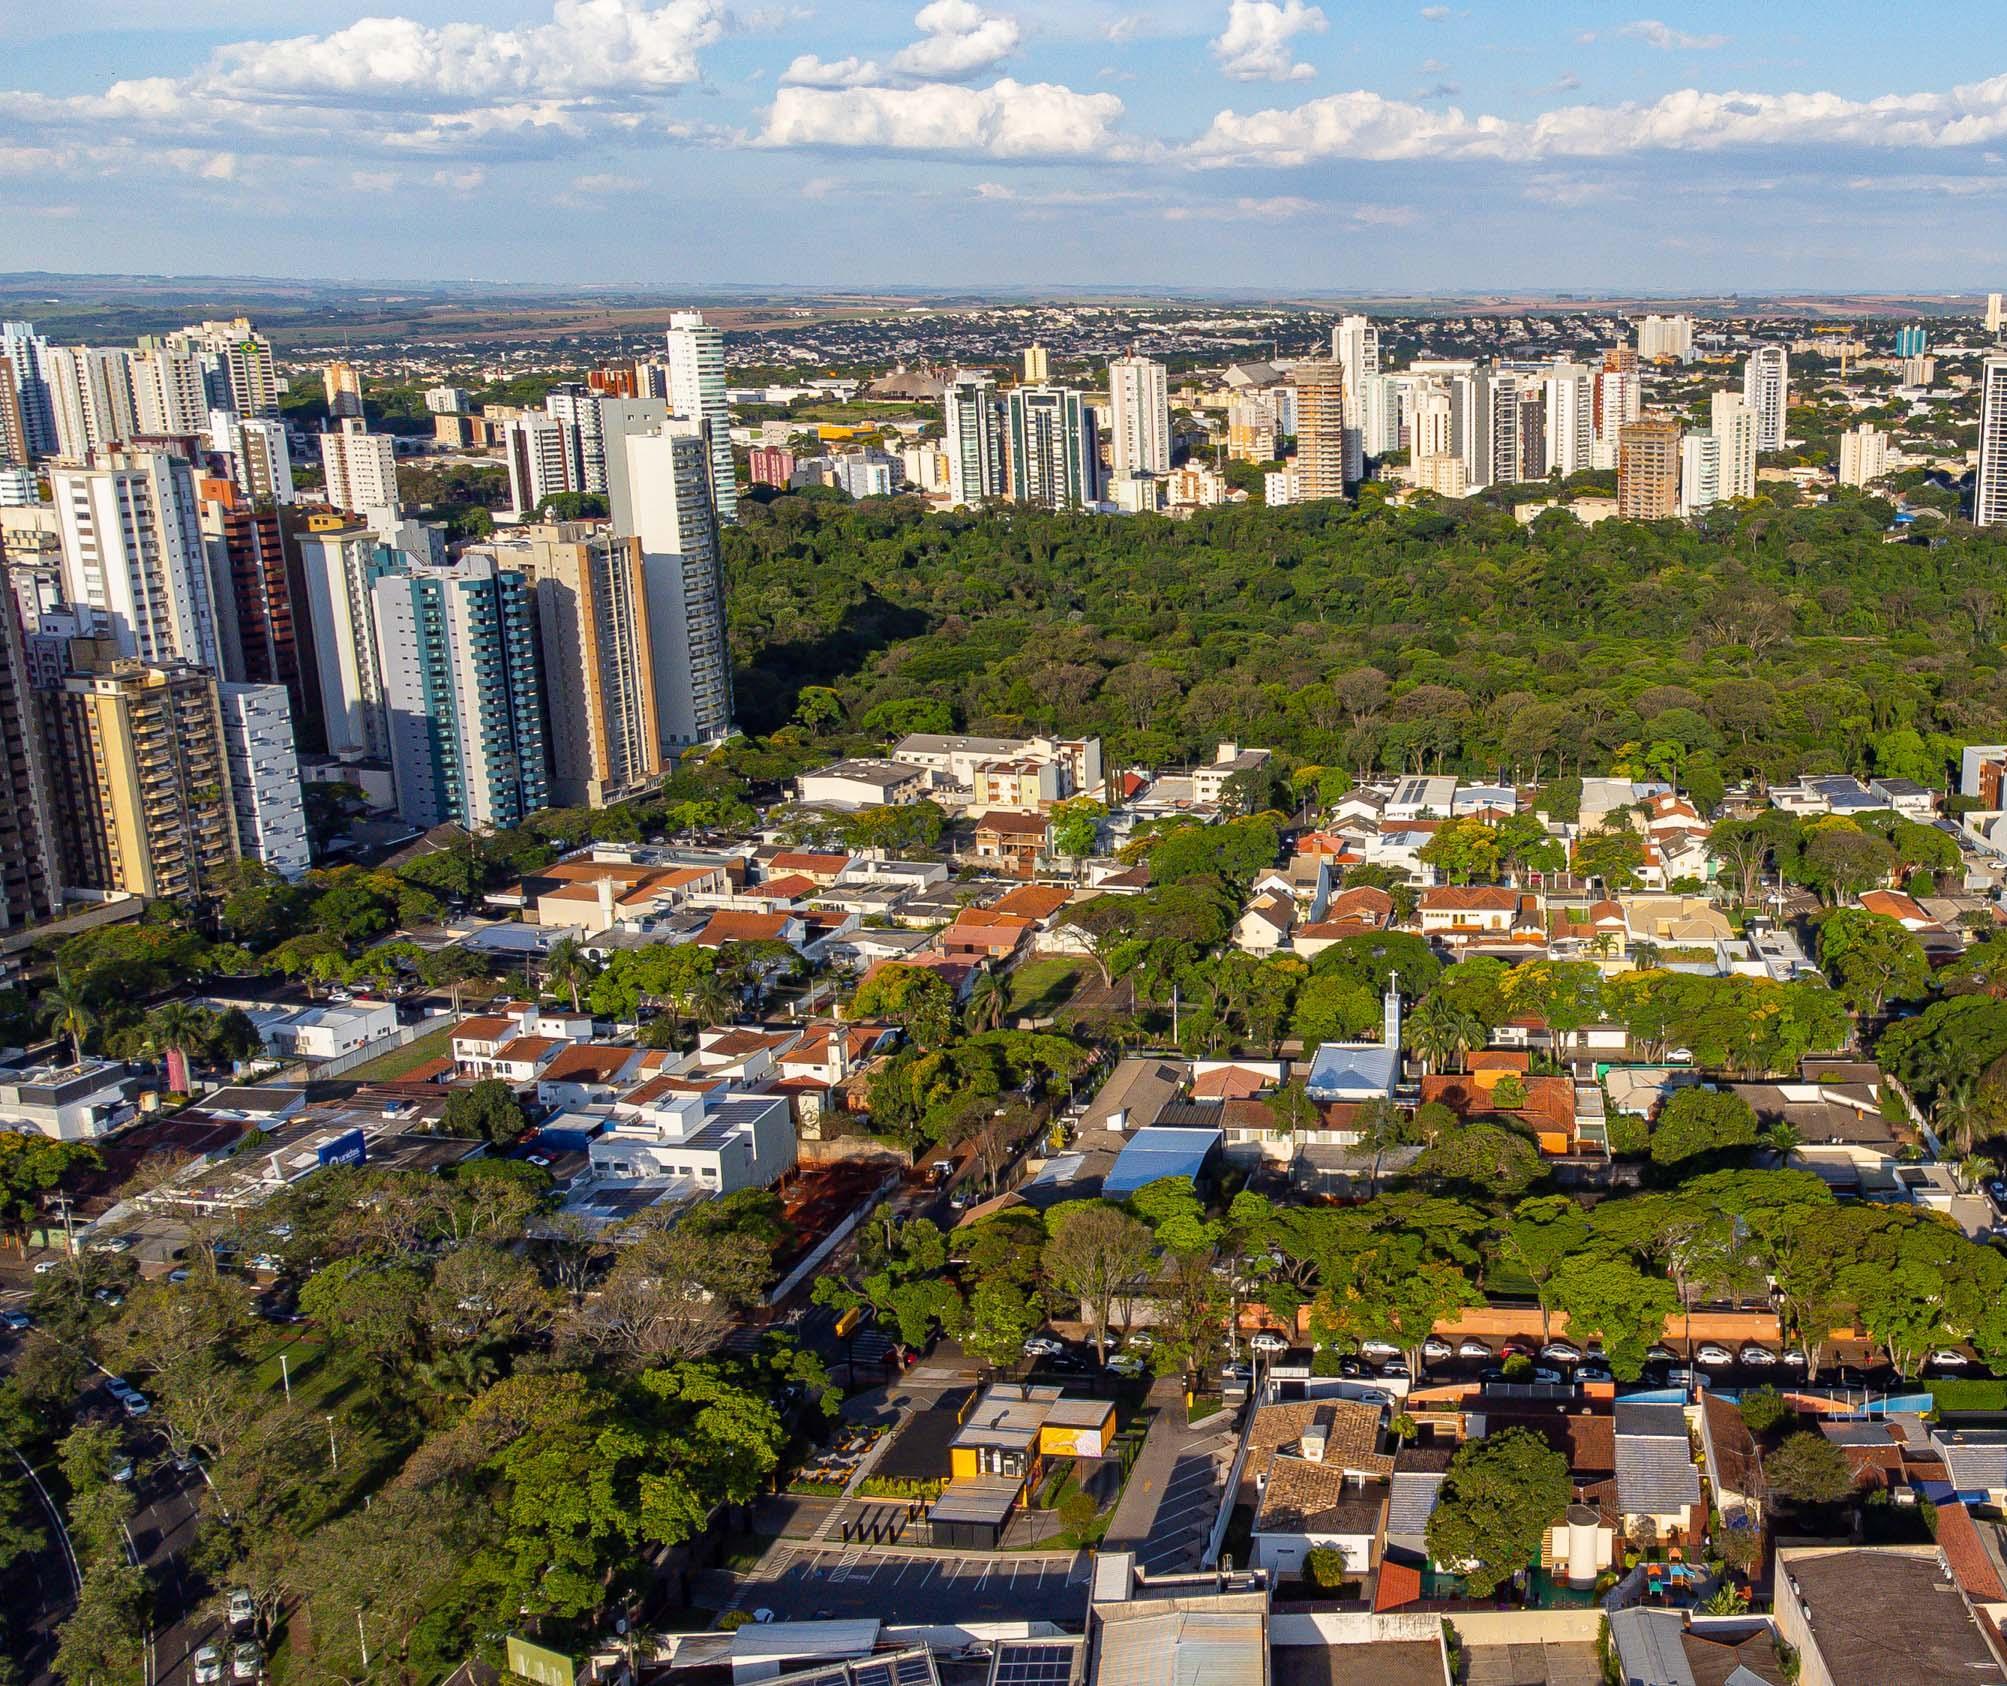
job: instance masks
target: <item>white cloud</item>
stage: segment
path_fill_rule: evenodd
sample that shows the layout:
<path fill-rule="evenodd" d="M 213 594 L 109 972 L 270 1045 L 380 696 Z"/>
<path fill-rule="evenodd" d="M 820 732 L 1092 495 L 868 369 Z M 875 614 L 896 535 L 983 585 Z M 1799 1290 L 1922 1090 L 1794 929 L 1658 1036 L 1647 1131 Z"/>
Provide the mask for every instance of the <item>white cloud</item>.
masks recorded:
<path fill-rule="evenodd" d="M 1137 156 L 1136 145 L 1113 132 L 1124 104 L 1114 93 L 1080 93 L 1055 84 L 1020 84 L 1006 77 L 985 90 L 938 82 L 910 88 L 877 87 L 840 91 L 794 87 L 779 89 L 760 140 L 763 145 L 979 154 L 1002 158 Z"/>
<path fill-rule="evenodd" d="M 1448 5 L 1432 4 L 1421 8 L 1419 14 L 1422 19 L 1432 22 L 1441 22 L 1449 20 L 1452 15 L 1452 10 Z"/>
<path fill-rule="evenodd" d="M 1303 33 L 1323 33 L 1329 25 L 1321 8 L 1297 0 L 1232 0 L 1224 32 L 1209 44 L 1223 74 L 1232 79 L 1282 81 L 1307 79 L 1315 74 L 1314 66 L 1295 60 L 1293 40 Z"/>
<path fill-rule="evenodd" d="M 1555 94 L 1575 91 L 1581 87 L 1581 78 L 1572 71 L 1563 71 L 1545 88 L 1538 91 L 1543 94 Z"/>
<path fill-rule="evenodd" d="M 834 61 L 824 61 L 806 52 L 794 58 L 783 72 L 780 79 L 782 84 L 832 88 L 865 85 L 882 80 L 882 72 L 876 62 L 850 56 Z"/>
<path fill-rule="evenodd" d="M 1012 18 L 986 13 L 971 0 L 934 0 L 915 15 L 914 23 L 922 32 L 922 38 L 901 50 L 892 60 L 892 69 L 900 74 L 928 80 L 955 80 L 990 69 L 1014 52 L 1020 39 L 1020 27 Z"/>
<path fill-rule="evenodd" d="M 1646 19 L 1627 24 L 1617 31 L 1620 36 L 1639 41 L 1657 50 L 1713 50 L 1726 45 L 1729 37 L 1719 34 L 1697 35 L 1677 30 L 1658 20 Z"/>
<path fill-rule="evenodd" d="M 1424 60 L 1419 68 L 1422 74 L 1439 74 L 1447 71 L 1449 67 L 1445 62 L 1433 57 Z"/>
<path fill-rule="evenodd" d="M 1789 146 L 1935 150 L 1985 146 L 2007 138 L 2007 74 L 1939 93 L 1882 96 L 1862 101 L 1826 92 L 1771 94 L 1678 90 L 1647 104 L 1561 106 L 1525 121 L 1398 101 L 1364 89 L 1326 96 L 1296 106 L 1246 113 L 1222 112 L 1184 155 L 1195 164 L 1291 166 L 1328 158 L 1538 161 L 1547 158 L 1611 158 L 1658 151 L 1709 152 Z"/>
<path fill-rule="evenodd" d="M 435 185 L 459 193 L 469 193 L 481 187 L 486 182 L 486 171 L 478 166 L 436 170 L 430 178 Z"/>

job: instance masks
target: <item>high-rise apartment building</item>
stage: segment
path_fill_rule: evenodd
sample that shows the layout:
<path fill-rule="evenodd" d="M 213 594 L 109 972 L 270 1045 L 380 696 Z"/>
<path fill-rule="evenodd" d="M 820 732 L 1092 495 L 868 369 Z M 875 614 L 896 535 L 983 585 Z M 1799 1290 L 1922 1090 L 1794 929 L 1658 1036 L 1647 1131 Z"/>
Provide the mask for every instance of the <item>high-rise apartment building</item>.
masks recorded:
<path fill-rule="evenodd" d="M 1469 489 L 1474 493 L 1494 484 L 1512 483 L 1522 478 L 1519 441 L 1519 382 L 1516 374 L 1493 367 L 1480 366 L 1455 377 L 1452 391 L 1456 452 L 1464 461 Z"/>
<path fill-rule="evenodd" d="M 726 633 L 722 571 L 716 513 L 712 502 L 709 443 L 683 420 L 658 421 L 650 431 L 629 431 L 614 425 L 606 426 L 613 535 L 638 540 L 646 595 L 657 727 L 664 750 L 722 740 L 733 729 L 732 663 Z M 610 410 L 615 404 L 662 407 L 660 400 L 604 401 Z"/>
<path fill-rule="evenodd" d="M 1680 429 L 1677 421 L 1654 417 L 1624 424 L 1619 434 L 1618 469 L 1618 517 L 1629 520 L 1652 520 L 1672 517 L 1678 510 L 1680 477 Z"/>
<path fill-rule="evenodd" d="M 580 522 L 531 526 L 481 549 L 499 568 L 519 571 L 529 582 L 537 618 L 548 719 L 552 801 L 562 806 L 602 806 L 652 789 L 666 768 L 654 686 L 636 679 L 656 672 L 649 622 L 646 570 L 639 540 L 613 536 Z"/>
<path fill-rule="evenodd" d="M 1361 447 L 1364 457 L 1376 459 L 1407 446 L 1406 432 L 1411 420 L 1411 406 L 1416 383 L 1408 376 L 1383 373 L 1364 377 L 1359 398 L 1361 421 Z"/>
<path fill-rule="evenodd" d="M 427 388 L 423 396 L 428 412 L 435 415 L 461 415 L 470 413 L 472 406 L 472 395 L 467 390 L 449 386 Z"/>
<path fill-rule="evenodd" d="M 785 490 L 791 485 L 796 465 L 795 454 L 785 446 L 755 446 L 749 453 L 749 483 Z"/>
<path fill-rule="evenodd" d="M 2000 334 L 2003 322 L 2007 320 L 2007 311 L 2003 311 L 2003 295 L 1998 292 L 1988 294 L 1984 317 L 1985 330 L 1988 334 L 1996 337 Z"/>
<path fill-rule="evenodd" d="M 1719 446 L 1719 479 L 1718 494 L 1721 499 L 1748 499 L 1756 496 L 1757 443 L 1757 420 L 1754 412 L 1744 400 L 1732 392 L 1718 391 L 1710 396 L 1710 431 Z"/>
<path fill-rule="evenodd" d="M 381 661 L 378 650 L 372 593 L 376 579 L 405 568 L 409 561 L 386 535 L 351 517 L 310 517 L 297 539 L 309 642 L 303 646 L 303 682 L 310 681 L 318 691 L 318 710 L 325 749 L 338 755 L 388 759 L 388 744 Z"/>
<path fill-rule="evenodd" d="M 149 338 L 143 339 L 130 361 L 135 418 L 139 435 L 154 438 L 193 436 L 209 431 L 210 408 L 200 354 L 189 347 Z"/>
<path fill-rule="evenodd" d="M 1867 423 L 1840 434 L 1838 476 L 1839 485 L 1863 488 L 1889 472 L 1891 445 L 1890 438 Z"/>
<path fill-rule="evenodd" d="M 42 362 L 54 416 L 57 448 L 66 458 L 83 459 L 93 450 L 130 442 L 136 432 L 130 354 L 119 348 L 57 346 L 46 348 Z"/>
<path fill-rule="evenodd" d="M 50 476 L 62 544 L 65 598 L 99 617 L 119 655 L 155 665 L 185 659 L 215 671 L 221 667 L 216 615 L 192 472 L 186 459 L 160 451 L 109 450 L 96 453 L 88 465 L 62 464 Z"/>
<path fill-rule="evenodd" d="M 575 491 L 604 496 L 607 490 L 606 447 L 601 427 L 600 400 L 602 396 L 587 385 L 571 383 L 553 387 L 546 397 L 545 411 L 559 422 L 569 457 L 567 477 Z"/>
<path fill-rule="evenodd" d="M 1978 461 L 1974 486 L 1973 523 L 1984 526 L 2007 523 L 2007 356 L 1989 356 L 1983 361 L 1979 382 L 1979 432 Z"/>
<path fill-rule="evenodd" d="M 329 416 L 337 420 L 363 417 L 361 377 L 354 366 L 344 361 L 335 361 L 325 366 L 323 372 L 324 394 Z"/>
<path fill-rule="evenodd" d="M 1136 355 L 1112 361 L 1109 366 L 1111 446 L 1111 468 L 1115 477 L 1169 473 L 1172 463 L 1167 374 L 1163 364 Z"/>
<path fill-rule="evenodd" d="M 370 433 L 360 418 L 347 418 L 334 430 L 320 435 L 326 501 L 337 510 L 361 514 L 367 520 L 383 526 L 394 523 L 401 511 L 393 442 L 389 435 Z"/>
<path fill-rule="evenodd" d="M 1332 356 L 1344 369 L 1344 400 L 1346 416 L 1346 474 L 1348 482 L 1356 483 L 1364 473 L 1364 418 L 1363 401 L 1367 380 L 1380 374 L 1378 329 L 1368 318 L 1362 315 L 1347 315 L 1332 333 Z"/>
<path fill-rule="evenodd" d="M 1595 377 L 1584 364 L 1560 363 L 1550 367 L 1543 387 L 1546 407 L 1545 428 L 1548 470 L 1566 477 L 1589 469 L 1593 463 Z"/>
<path fill-rule="evenodd" d="M 186 327 L 167 341 L 203 352 L 211 378 L 210 408 L 225 407 L 244 417 L 278 417 L 278 381 L 271 343 L 246 317 L 220 321 L 207 321 Z"/>
<path fill-rule="evenodd" d="M 43 360 L 49 347 L 46 339 L 36 334 L 32 323 L 21 321 L 0 321 L 0 352 L 8 361 L 21 411 L 30 458 L 54 453 L 58 449 Z"/>
<path fill-rule="evenodd" d="M 1694 321 L 1689 314 L 1673 315 L 1646 315 L 1637 325 L 1637 356 L 1642 361 L 1674 360 L 1684 363 L 1692 361 Z"/>
<path fill-rule="evenodd" d="M 323 748 L 318 687 L 310 681 L 310 654 L 303 660 L 300 604 L 306 600 L 296 535 L 302 524 L 297 515 L 268 502 L 252 503 L 231 480 L 206 476 L 198 479 L 199 517 L 217 615 L 221 678 L 232 683 L 281 686 L 288 696 L 288 718 L 301 747 Z"/>
<path fill-rule="evenodd" d="M 1227 405 L 1227 442 L 1229 459 L 1240 461 L 1265 462 L 1278 460 L 1279 432 L 1273 402 L 1268 392 L 1260 389 L 1230 392 Z M 1115 479 L 1124 479 L 1118 460 Z"/>
<path fill-rule="evenodd" d="M 1546 429 L 1547 400 L 1543 385 L 1523 383 L 1519 389 L 1517 422 L 1519 453 L 1519 476 L 1526 481 L 1546 478 L 1551 468 Z"/>
<path fill-rule="evenodd" d="M 1007 393 L 1007 454 L 1008 492 L 1013 501 L 1050 510 L 1078 510 L 1098 499 L 1098 439 L 1094 413 L 1077 390 L 1054 387 L 1020 386 Z"/>
<path fill-rule="evenodd" d="M 1928 330 L 1922 323 L 1908 323 L 1898 327 L 1895 337 L 1895 354 L 1898 358 L 1907 359 L 1924 355 L 1928 347 Z"/>
<path fill-rule="evenodd" d="M 295 501 L 289 445 L 284 425 L 272 417 L 243 415 L 220 409 L 210 412 L 209 448 L 228 458 L 236 483 L 251 500 L 288 504 Z"/>
<path fill-rule="evenodd" d="M 0 929 L 12 930 L 52 917 L 60 908 L 60 887 L 52 826 L 51 792 L 45 762 L 44 744 L 23 641 L 21 611 L 13 590 L 0 590 Z"/>
<path fill-rule="evenodd" d="M 233 816 L 240 856 L 259 862 L 289 880 L 303 878 L 311 862 L 292 718 L 286 689 L 280 685 L 224 682 L 218 686 L 222 739 L 230 773 Z"/>
<path fill-rule="evenodd" d="M 1006 493 L 1002 423 L 995 385 L 987 375 L 957 371 L 944 390 L 945 448 L 949 461 L 949 497 L 953 504 L 974 507 Z"/>
<path fill-rule="evenodd" d="M 1048 349 L 1037 344 L 1024 349 L 1021 356 L 1022 382 L 1028 385 L 1042 385 L 1050 382 L 1050 363 Z"/>
<path fill-rule="evenodd" d="M 392 770 L 399 814 L 412 824 L 427 827 L 450 821 L 469 827 L 512 827 L 550 802 L 544 703 L 534 612 L 525 576 L 476 551 L 451 564 L 418 564 L 379 576 L 371 588 Z"/>
<path fill-rule="evenodd" d="M 1297 402 L 1297 444 L 1295 460 L 1299 498 L 1305 502 L 1343 497 L 1346 487 L 1345 458 L 1345 371 L 1337 360 L 1313 360 L 1297 363 L 1291 375 Z"/>
<path fill-rule="evenodd" d="M 34 457 L 11 360 L 0 354 L 0 469 L 25 469 Z"/>
<path fill-rule="evenodd" d="M 1691 430 L 1684 435 L 1680 444 L 1679 493 L 1678 513 L 1683 516 L 1699 515 L 1722 499 L 1722 455 L 1721 442 L 1717 435 L 1707 430 Z"/>
<path fill-rule="evenodd" d="M 503 448 L 509 476 L 511 509 L 520 516 L 535 512 L 546 497 L 582 490 L 574 478 L 575 448 L 559 418 L 545 411 L 528 411 L 504 421 Z"/>
<path fill-rule="evenodd" d="M 729 432 L 729 407 L 726 396 L 723 331 L 705 322 L 701 312 L 673 313 L 667 334 L 668 400 L 673 413 L 699 424 L 709 450 L 713 503 L 719 523 L 734 524 L 737 508 L 736 476 Z"/>
<path fill-rule="evenodd" d="M 1788 354 L 1785 346 L 1765 345 L 1754 349 L 1745 363 L 1743 398 L 1756 417 L 1756 449 L 1760 452 L 1781 451 L 1784 446 L 1788 403 Z"/>
<path fill-rule="evenodd" d="M 55 694 L 43 697 L 43 718 L 64 883 L 158 898 L 193 899 L 217 891 L 222 871 L 239 857 L 234 800 L 216 679 L 211 671 L 180 660 L 158 663 L 127 659 L 110 640 L 78 639 L 70 645 L 70 671 Z"/>
<path fill-rule="evenodd" d="M 1438 381 L 1429 378 L 1416 387 L 1410 432 L 1412 461 L 1455 455 L 1454 405 L 1450 392 Z"/>

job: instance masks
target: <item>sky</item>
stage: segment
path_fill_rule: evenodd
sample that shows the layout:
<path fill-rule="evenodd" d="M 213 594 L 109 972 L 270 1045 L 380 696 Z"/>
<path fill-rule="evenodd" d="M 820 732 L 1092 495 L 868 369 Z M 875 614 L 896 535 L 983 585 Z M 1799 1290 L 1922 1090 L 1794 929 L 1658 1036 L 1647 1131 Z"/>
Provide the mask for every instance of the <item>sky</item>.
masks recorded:
<path fill-rule="evenodd" d="M 1666 4 L 1659 0 L 1497 0 L 1365 7 L 1293 0 L 1002 0 L 522 0 L 153 0 L 0 0 L 0 270 L 822 288 L 1251 288 L 1296 293 L 1968 291 L 2007 284 L 2007 66 L 1995 0 Z"/>

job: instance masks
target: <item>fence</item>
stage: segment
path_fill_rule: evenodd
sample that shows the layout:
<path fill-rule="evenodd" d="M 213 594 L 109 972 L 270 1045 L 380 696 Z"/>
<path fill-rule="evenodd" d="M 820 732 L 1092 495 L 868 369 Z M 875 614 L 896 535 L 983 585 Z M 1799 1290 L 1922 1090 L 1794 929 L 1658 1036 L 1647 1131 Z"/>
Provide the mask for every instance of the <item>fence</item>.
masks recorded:
<path fill-rule="evenodd" d="M 767 1296 L 768 1306 L 778 1306 L 810 1275 L 818 1270 L 839 1244 L 852 1234 L 874 1206 L 897 1185 L 897 1177 L 889 1177 L 881 1182 L 871 1194 L 857 1205 Z"/>
<path fill-rule="evenodd" d="M 1246 1408 L 1234 1459 L 1225 1483 L 1216 1517 L 1209 1532 L 1201 1563 L 1203 1569 L 1216 1569 L 1238 1495 L 1254 1426 L 1259 1413 L 1259 1407 L 1252 1403 Z"/>

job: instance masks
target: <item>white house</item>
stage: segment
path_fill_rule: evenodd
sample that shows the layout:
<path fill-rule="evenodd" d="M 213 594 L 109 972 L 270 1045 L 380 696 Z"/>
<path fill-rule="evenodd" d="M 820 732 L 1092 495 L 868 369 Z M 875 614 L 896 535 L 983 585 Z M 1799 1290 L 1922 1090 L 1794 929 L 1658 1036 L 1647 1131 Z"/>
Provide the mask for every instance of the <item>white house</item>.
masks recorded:
<path fill-rule="evenodd" d="M 795 1164 L 797 1144 L 785 1097 L 716 1090 L 699 1093 L 683 1091 L 659 1094 L 642 1104 L 615 1102 L 606 1128 L 589 1146 L 592 1175 L 605 1180 L 675 1179 L 688 1182 L 691 1192 L 721 1197 L 744 1188 L 768 1186 Z"/>
<path fill-rule="evenodd" d="M 395 1006 L 387 1001 L 357 1001 L 347 1004 L 321 1003 L 299 1008 L 253 1009 L 247 1014 L 270 1054 L 284 1058 L 323 1060 L 345 1055 L 395 1033 L 398 1021 Z"/>
<path fill-rule="evenodd" d="M 912 804 L 926 796 L 929 780 L 925 771 L 903 762 L 860 758 L 844 760 L 799 776 L 797 783 L 800 799 L 804 804 L 848 808 Z"/>

